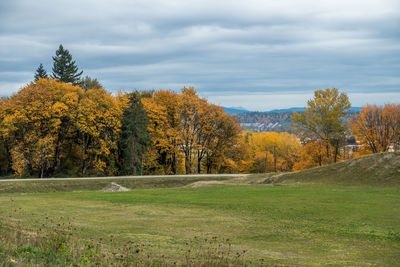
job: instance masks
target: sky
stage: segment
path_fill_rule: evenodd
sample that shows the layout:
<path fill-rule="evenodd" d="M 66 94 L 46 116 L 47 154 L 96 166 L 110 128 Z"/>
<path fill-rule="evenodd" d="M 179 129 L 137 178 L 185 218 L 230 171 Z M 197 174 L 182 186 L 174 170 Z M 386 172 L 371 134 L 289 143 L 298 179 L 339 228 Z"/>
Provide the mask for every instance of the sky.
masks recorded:
<path fill-rule="evenodd" d="M 99 0 L 63 1 L 1 0 L 0 5 L 0 96 L 9 96 L 34 79 L 33 74 L 40 63 L 51 73 L 52 59 L 60 43 L 69 50 L 83 74 L 99 80 L 109 92 L 154 89 L 170 89 L 178 92 L 184 86 L 194 86 L 199 94 L 213 103 L 229 107 L 239 107 L 260 111 L 283 108 L 305 106 L 307 99 L 312 98 L 314 90 L 334 87 L 348 94 L 353 105 L 400 103 L 400 0 L 394 0 L 313 0 L 200 0 Z"/>

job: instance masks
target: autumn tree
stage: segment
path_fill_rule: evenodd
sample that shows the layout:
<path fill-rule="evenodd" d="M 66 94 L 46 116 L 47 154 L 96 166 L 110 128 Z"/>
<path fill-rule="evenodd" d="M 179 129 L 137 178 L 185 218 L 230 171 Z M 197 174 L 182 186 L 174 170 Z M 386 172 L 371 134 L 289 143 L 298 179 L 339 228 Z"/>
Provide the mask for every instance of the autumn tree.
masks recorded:
<path fill-rule="evenodd" d="M 390 104 L 381 107 L 374 105 L 367 105 L 361 110 L 359 115 L 354 115 L 349 119 L 350 127 L 356 138 L 363 145 L 367 146 L 372 153 L 387 152 L 391 144 L 398 146 L 399 142 L 400 122 L 400 105 Z"/>
<path fill-rule="evenodd" d="M 56 55 L 52 57 L 53 59 L 52 77 L 59 81 L 66 83 L 71 83 L 74 85 L 78 85 L 81 81 L 80 77 L 84 71 L 79 71 L 78 68 L 69 51 L 60 44 L 59 48 L 56 51 Z"/>
<path fill-rule="evenodd" d="M 315 140 L 317 141 L 311 141 L 305 144 L 302 148 L 300 154 L 299 159 L 294 163 L 293 170 L 302 170 L 320 166 L 327 164 L 327 156 L 325 150 L 325 146 L 324 141 L 320 140 Z"/>
<path fill-rule="evenodd" d="M 180 103 L 178 112 L 181 120 L 180 143 L 180 147 L 184 154 L 185 158 L 185 166 L 186 174 L 192 173 L 195 168 L 195 161 L 197 158 L 197 172 L 201 173 L 203 163 L 202 162 L 205 158 L 205 168 L 207 173 L 224 171 L 224 167 L 229 173 L 233 167 L 233 160 L 227 156 L 228 151 L 237 143 L 239 134 L 241 130 L 239 124 L 234 121 L 231 116 L 227 114 L 223 114 L 223 109 L 214 105 L 210 104 L 204 99 L 200 98 L 193 87 L 186 88 L 184 87 L 180 96 Z"/>
<path fill-rule="evenodd" d="M 347 128 L 347 124 L 343 119 L 351 105 L 348 98 L 347 94 L 341 93 L 336 88 L 330 89 L 328 88 L 324 90 L 316 90 L 314 93 L 314 98 L 308 101 L 304 112 L 300 113 L 296 113 L 292 115 L 293 124 L 292 125 L 295 129 L 302 137 L 313 141 L 320 140 L 324 141 L 328 165 L 331 161 L 330 154 L 330 145 L 335 146 L 335 151 L 339 151 L 338 147 L 344 143 L 336 140 L 344 138 Z"/>
<path fill-rule="evenodd" d="M 178 173 L 179 150 L 180 136 L 180 118 L 178 113 L 179 97 L 175 92 L 160 90 L 159 91 L 153 92 L 150 97 L 143 97 L 142 102 L 149 119 L 148 130 L 151 140 L 151 144 L 150 149 L 147 154 L 146 169 L 151 172 L 166 174 L 174 174 Z"/>
<path fill-rule="evenodd" d="M 262 132 L 258 133 L 250 131 L 243 132 L 243 134 L 240 142 L 248 149 L 244 154 L 247 158 L 243 158 L 242 172 L 248 172 L 259 173 L 267 171 L 272 171 L 276 172 L 285 171 L 291 171 L 294 165 L 298 160 L 301 148 L 301 143 L 295 135 L 284 132 L 280 133 L 276 132 Z"/>
<path fill-rule="evenodd" d="M 199 123 L 201 114 L 200 107 L 199 98 L 196 93 L 193 87 L 188 88 L 183 88 L 179 107 L 179 112 L 181 123 L 181 135 L 182 141 L 180 144 L 181 149 L 185 156 L 185 164 L 186 174 L 190 174 L 192 171 L 193 161 L 193 157 L 192 153 L 198 148 L 197 137 L 200 130 L 200 123 Z"/>
<path fill-rule="evenodd" d="M 393 149 L 396 151 L 400 151 L 400 105 L 398 104 L 386 104 L 384 108 L 384 110 L 387 115 L 390 122 L 390 126 L 392 133 L 392 137 L 391 137 L 393 145 Z"/>
<path fill-rule="evenodd" d="M 207 147 L 203 148 L 206 150 L 206 170 L 207 174 L 215 172 L 220 173 L 233 172 L 237 172 L 239 171 L 236 164 L 234 160 L 237 146 L 240 137 L 241 129 L 240 124 L 235 121 L 230 115 L 226 114 L 222 114 L 221 116 L 216 117 L 216 126 L 214 130 L 215 132 L 210 141 Z"/>
<path fill-rule="evenodd" d="M 20 176 L 25 175 L 36 175 L 40 177 L 49 176 L 61 168 L 63 162 L 68 156 L 68 148 L 72 137 L 73 131 L 69 126 L 73 125 L 73 122 L 77 114 L 78 101 L 83 92 L 81 88 L 52 80 L 40 79 L 35 83 L 33 83 L 23 88 L 16 94 L 1 103 L 2 116 L 3 118 L 0 123 L 0 130 L 3 140 L 5 140 L 8 146 L 11 165 L 15 173 Z"/>
<path fill-rule="evenodd" d="M 84 93 L 80 101 L 78 113 L 76 121 L 76 125 L 78 133 L 81 157 L 81 176 L 86 175 L 88 170 L 94 174 L 106 174 L 111 175 L 117 172 L 118 141 L 120 136 L 122 111 L 121 106 L 117 103 L 116 99 L 103 89 L 98 88 L 96 89 L 90 89 Z"/>
<path fill-rule="evenodd" d="M 180 94 L 174 92 L 161 90 L 153 93 L 151 97 L 142 99 L 149 121 L 148 131 L 152 141 L 146 160 L 146 169 L 159 173 L 189 173 L 206 171 L 207 173 L 221 171 L 222 166 L 232 166 L 233 160 L 229 160 L 228 150 L 233 147 L 240 131 L 239 126 L 229 115 L 223 113 L 222 108 L 216 106 L 208 103 L 205 99 L 201 99 L 193 88 L 183 88 Z"/>
<path fill-rule="evenodd" d="M 34 79 L 35 83 L 38 79 L 43 78 L 48 79 L 48 77 L 47 73 L 42 64 L 41 62 L 39 66 L 36 70 L 34 77 Z"/>
<path fill-rule="evenodd" d="M 207 103 L 206 99 L 199 99 L 198 106 L 198 112 L 199 114 L 197 124 L 199 125 L 199 129 L 196 137 L 197 149 L 197 173 L 202 173 L 202 163 L 206 155 L 208 159 L 212 158 L 210 156 L 211 150 L 218 137 L 218 127 L 222 126 L 221 122 L 224 118 L 223 117 L 223 108 L 212 104 Z M 206 168 L 208 173 L 211 171 L 209 167 L 208 163 Z M 226 141 L 230 140 L 228 136 Z"/>

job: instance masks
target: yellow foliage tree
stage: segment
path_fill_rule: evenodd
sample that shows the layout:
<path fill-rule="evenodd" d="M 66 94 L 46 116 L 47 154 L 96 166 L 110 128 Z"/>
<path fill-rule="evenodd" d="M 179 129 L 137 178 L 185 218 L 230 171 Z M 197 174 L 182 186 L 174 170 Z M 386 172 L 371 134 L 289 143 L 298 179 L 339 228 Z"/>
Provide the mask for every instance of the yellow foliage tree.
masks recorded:
<path fill-rule="evenodd" d="M 242 167 L 241 172 L 259 172 L 273 171 L 277 172 L 282 171 L 288 171 L 292 170 L 295 163 L 298 159 L 301 148 L 301 143 L 295 135 L 284 132 L 280 133 L 276 132 L 262 132 L 258 133 L 249 131 L 243 133 L 241 141 L 242 147 L 247 148 L 245 154 L 247 159 L 242 159 L 241 165 Z"/>
<path fill-rule="evenodd" d="M 82 164 L 81 172 L 84 176 L 90 167 L 93 172 L 103 174 L 112 174 L 116 172 L 116 160 L 115 156 L 117 149 L 117 143 L 120 133 L 122 110 L 122 105 L 118 102 L 116 98 L 112 96 L 103 89 L 98 88 L 87 90 L 83 95 L 80 101 L 76 122 L 81 150 Z"/>
<path fill-rule="evenodd" d="M 16 94 L 1 103 L 0 107 L 2 119 L 0 123 L 0 133 L 12 149 L 10 151 L 13 170 L 20 176 L 24 174 L 29 175 L 37 174 L 42 177 L 51 173 L 60 168 L 63 161 L 67 156 L 65 149 L 68 145 L 67 139 L 72 138 L 74 120 L 77 115 L 79 97 L 84 93 L 80 87 L 55 81 L 56 80 L 39 79 L 36 83 L 32 83 L 22 89 Z"/>
<path fill-rule="evenodd" d="M 146 97 L 142 98 L 143 105 L 149 119 L 148 130 L 152 143 L 146 157 L 145 164 L 145 168 L 149 173 L 170 174 L 175 174 L 178 172 L 179 148 L 180 139 L 179 135 L 180 129 L 180 123 L 177 111 L 179 103 L 179 99 L 177 94 L 171 91 L 161 91 L 161 90 L 154 93 L 152 97 Z"/>

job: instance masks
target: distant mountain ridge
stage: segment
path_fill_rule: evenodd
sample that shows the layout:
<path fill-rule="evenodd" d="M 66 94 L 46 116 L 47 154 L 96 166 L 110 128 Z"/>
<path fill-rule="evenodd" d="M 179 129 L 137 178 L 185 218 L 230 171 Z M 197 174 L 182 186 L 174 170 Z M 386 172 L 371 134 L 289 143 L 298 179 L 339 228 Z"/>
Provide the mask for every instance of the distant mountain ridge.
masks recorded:
<path fill-rule="evenodd" d="M 251 112 L 243 108 L 239 107 L 223 107 L 225 113 L 233 115 L 231 114 L 239 114 L 247 112 Z"/>

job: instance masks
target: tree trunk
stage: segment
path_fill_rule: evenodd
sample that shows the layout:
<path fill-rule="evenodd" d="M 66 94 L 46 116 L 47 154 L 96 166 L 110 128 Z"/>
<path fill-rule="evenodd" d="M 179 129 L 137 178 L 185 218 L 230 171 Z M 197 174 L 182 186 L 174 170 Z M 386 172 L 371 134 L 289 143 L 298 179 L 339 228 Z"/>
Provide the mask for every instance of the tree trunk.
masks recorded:
<path fill-rule="evenodd" d="M 84 177 L 86 172 L 87 166 L 87 160 L 85 159 L 83 163 L 82 172 L 82 177 Z"/>
<path fill-rule="evenodd" d="M 201 154 L 199 150 L 198 152 L 197 165 L 197 170 L 199 175 L 201 172 L 201 162 L 202 158 L 200 154 Z"/>
<path fill-rule="evenodd" d="M 185 168 L 186 174 L 190 174 L 191 172 L 191 156 L 190 152 L 186 152 L 185 155 Z"/>
<path fill-rule="evenodd" d="M 330 164 L 330 160 L 329 149 L 329 143 L 327 140 L 326 144 L 326 148 L 327 160 L 327 164 Z"/>
<path fill-rule="evenodd" d="M 277 170 L 277 165 L 276 167 L 277 163 L 276 149 L 276 145 L 275 143 L 273 148 L 274 150 L 274 172 L 278 171 Z"/>
<path fill-rule="evenodd" d="M 176 155 L 175 150 L 172 155 L 172 158 L 171 169 L 173 173 L 173 174 L 177 174 L 177 165 L 176 160 L 177 162 L 176 157 Z"/>
<path fill-rule="evenodd" d="M 211 161 L 209 156 L 207 152 L 206 163 L 207 174 L 210 174 L 211 172 Z"/>
<path fill-rule="evenodd" d="M 336 163 L 337 162 L 337 158 L 339 151 L 339 140 L 337 140 L 335 146 L 334 163 L 335 162 Z"/>
<path fill-rule="evenodd" d="M 267 170 L 268 164 L 268 153 L 266 150 L 265 163 L 265 171 L 263 172 L 267 173 L 269 171 Z"/>

